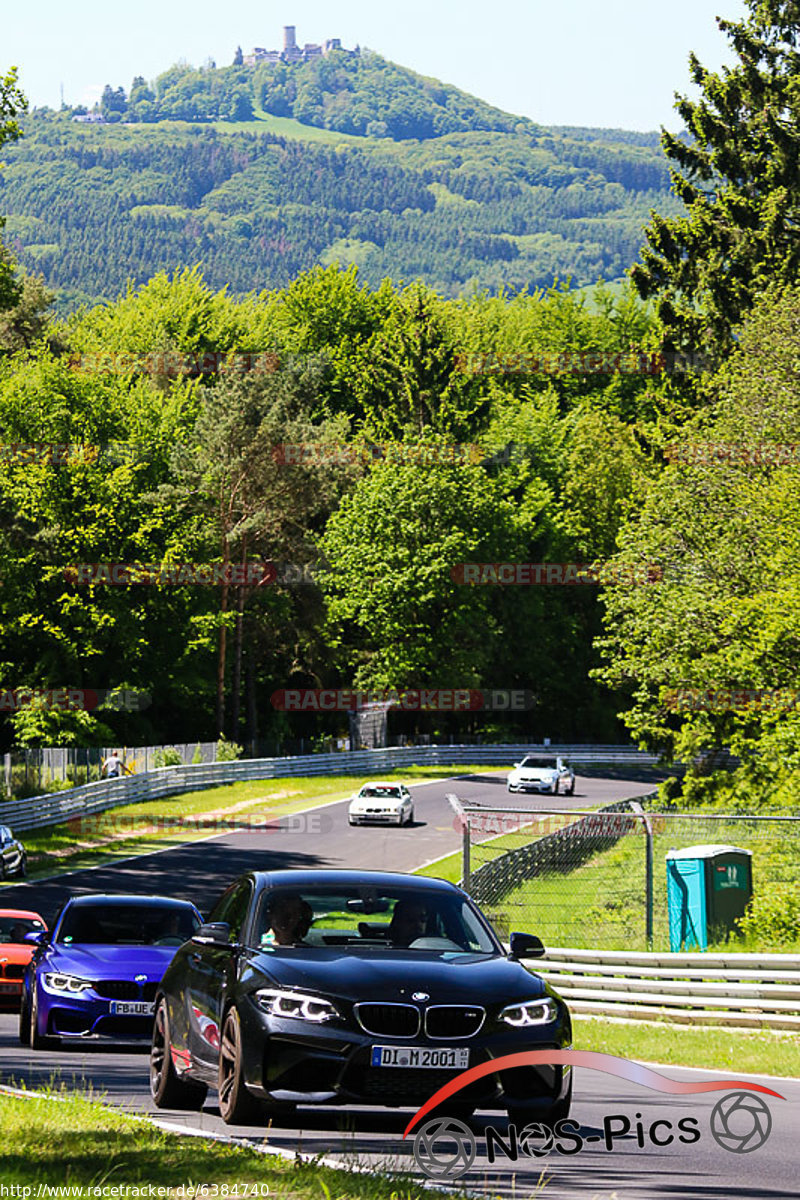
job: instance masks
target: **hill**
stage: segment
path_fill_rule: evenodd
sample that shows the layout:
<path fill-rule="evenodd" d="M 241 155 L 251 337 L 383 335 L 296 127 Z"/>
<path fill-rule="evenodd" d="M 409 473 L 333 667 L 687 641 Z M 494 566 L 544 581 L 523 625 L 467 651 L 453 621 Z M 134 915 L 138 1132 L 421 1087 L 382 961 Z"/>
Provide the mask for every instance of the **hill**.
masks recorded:
<path fill-rule="evenodd" d="M 615 131 L 545 129 L 377 57 L 336 52 L 313 62 L 197 70 L 175 66 L 150 85 L 138 78 L 129 93 L 108 87 L 102 100 L 107 123 L 75 123 L 72 112 L 37 111 L 26 121 L 24 140 L 6 152 L 7 167 L 0 177 L 0 211 L 9 217 L 4 237 L 25 268 L 41 272 L 65 308 L 83 300 L 108 298 L 162 270 L 198 263 L 214 288 L 228 284 L 234 294 L 281 286 L 314 263 L 357 263 L 364 281 L 419 278 L 449 297 L 475 289 L 533 289 L 570 276 L 577 286 L 619 277 L 636 256 L 651 206 L 668 213 L 677 203 L 669 196 L 667 167 L 655 136 Z"/>

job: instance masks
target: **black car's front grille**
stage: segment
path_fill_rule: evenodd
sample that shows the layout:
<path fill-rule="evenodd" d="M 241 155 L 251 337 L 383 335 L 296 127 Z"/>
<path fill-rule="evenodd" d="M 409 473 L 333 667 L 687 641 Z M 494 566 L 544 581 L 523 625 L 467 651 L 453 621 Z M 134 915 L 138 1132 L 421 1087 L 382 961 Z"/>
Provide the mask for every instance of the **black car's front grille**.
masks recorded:
<path fill-rule="evenodd" d="M 154 981 L 144 985 L 142 989 L 142 999 L 146 1001 L 154 1001 L 158 987 L 158 983 Z"/>
<path fill-rule="evenodd" d="M 21 964 L 5 963 L 3 969 L 3 974 L 6 979 L 23 979 L 25 972 L 25 966 Z"/>
<path fill-rule="evenodd" d="M 406 1099 L 413 1103 L 426 1099 L 437 1090 L 458 1076 L 460 1072 L 449 1070 L 436 1070 L 421 1068 L 390 1068 L 367 1069 L 364 1073 L 359 1091 L 364 1097 L 400 1100 Z"/>
<path fill-rule="evenodd" d="M 413 1037 L 418 1034 L 420 1026 L 420 1013 L 418 1008 L 412 1005 L 399 1003 L 359 1003 L 354 1006 L 354 1012 L 357 1020 L 363 1030 L 372 1036 L 403 1037 Z"/>
<path fill-rule="evenodd" d="M 138 984 L 132 981 L 122 980 L 105 980 L 97 982 L 94 986 L 94 990 L 98 996 L 109 999 L 120 1000 L 136 1000 L 140 998 L 140 988 Z"/>
<path fill-rule="evenodd" d="M 460 1039 L 474 1036 L 482 1027 L 485 1017 L 485 1008 L 478 1006 L 448 1005 L 436 1005 L 428 1008 L 425 1013 L 425 1032 L 431 1039 Z"/>

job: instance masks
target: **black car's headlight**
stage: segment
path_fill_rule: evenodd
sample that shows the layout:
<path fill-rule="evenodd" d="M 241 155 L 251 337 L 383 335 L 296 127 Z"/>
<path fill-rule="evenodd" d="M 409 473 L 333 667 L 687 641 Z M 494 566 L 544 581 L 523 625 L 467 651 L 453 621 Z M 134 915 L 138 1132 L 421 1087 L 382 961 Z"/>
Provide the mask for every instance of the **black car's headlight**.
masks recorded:
<path fill-rule="evenodd" d="M 301 1019 L 315 1023 L 321 1023 L 339 1017 L 340 1013 L 332 1002 L 322 997 L 305 994 L 285 989 L 260 989 L 255 994 L 256 1002 L 261 1009 L 273 1016 Z"/>
<path fill-rule="evenodd" d="M 93 982 L 76 976 L 57 972 L 49 972 L 42 975 L 43 985 L 46 991 L 62 994 L 72 995 L 79 994 L 93 987 Z"/>
<path fill-rule="evenodd" d="M 548 1024 L 557 1020 L 559 1013 L 559 1008 L 557 1003 L 551 996 L 539 999 L 526 1001 L 505 1007 L 499 1014 L 499 1019 L 506 1024 L 515 1028 L 526 1027 Z"/>

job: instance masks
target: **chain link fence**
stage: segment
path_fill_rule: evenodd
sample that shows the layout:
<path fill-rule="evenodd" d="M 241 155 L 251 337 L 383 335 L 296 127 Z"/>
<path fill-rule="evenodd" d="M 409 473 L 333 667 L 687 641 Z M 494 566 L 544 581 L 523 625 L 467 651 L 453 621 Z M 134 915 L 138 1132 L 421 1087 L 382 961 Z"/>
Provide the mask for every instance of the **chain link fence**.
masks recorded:
<path fill-rule="evenodd" d="M 800 817 L 650 812 L 637 801 L 624 801 L 593 812 L 571 812 L 526 808 L 486 808 L 467 805 L 453 799 L 462 824 L 462 883 L 505 939 L 513 929 L 534 932 L 550 945 L 603 949 L 670 951 L 666 858 L 669 851 L 701 846 L 732 846 L 752 853 L 753 895 L 742 918 L 729 931 L 710 931 L 709 951 L 800 952 Z"/>

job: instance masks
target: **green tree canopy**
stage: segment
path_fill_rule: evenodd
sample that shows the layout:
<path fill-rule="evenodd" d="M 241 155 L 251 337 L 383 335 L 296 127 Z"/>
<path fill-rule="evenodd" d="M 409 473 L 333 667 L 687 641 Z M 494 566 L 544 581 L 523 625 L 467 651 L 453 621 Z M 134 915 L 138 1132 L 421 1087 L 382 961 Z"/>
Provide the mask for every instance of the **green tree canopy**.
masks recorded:
<path fill-rule="evenodd" d="M 22 134 L 16 117 L 27 109 L 27 100 L 18 85 L 18 73 L 16 67 L 11 67 L 4 75 L 0 75 L 0 148 L 6 143 L 17 140 Z M 22 286 L 14 279 L 12 262 L 5 248 L 0 241 L 0 311 L 11 307 L 18 302 Z M 0 232 L 5 224 L 0 216 Z"/>
<path fill-rule="evenodd" d="M 704 68 L 693 53 L 690 58 L 691 78 L 702 94 L 697 101 L 679 96 L 676 106 L 688 129 L 689 139 L 663 131 L 662 144 L 672 163 L 673 189 L 686 206 L 686 214 L 672 217 L 654 214 L 646 232 L 647 244 L 631 276 L 642 297 L 656 296 L 667 349 L 720 355 L 731 347 L 734 327 L 742 320 L 759 290 L 773 281 L 794 281 L 800 266 L 800 58 L 796 47 L 800 33 L 800 4 L 795 0 L 747 0 L 750 13 L 744 21 L 717 20 L 738 58 L 737 64 L 716 74 Z"/>
<path fill-rule="evenodd" d="M 744 771 L 760 781 L 773 783 L 772 769 L 800 768 L 800 713 L 796 683 L 800 677 L 800 472 L 797 459 L 800 428 L 800 289 L 766 295 L 757 303 L 742 332 L 741 345 L 714 382 L 719 400 L 712 414 L 685 428 L 674 462 L 654 481 L 643 505 L 620 534 L 620 561 L 655 563 L 663 569 L 663 581 L 646 586 L 608 588 L 606 593 L 605 682 L 631 691 L 634 702 L 624 719 L 636 739 L 688 761 L 702 752 L 729 747 L 744 759 Z"/>

